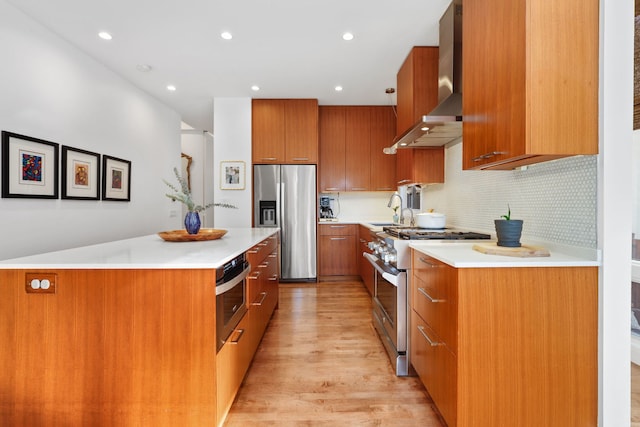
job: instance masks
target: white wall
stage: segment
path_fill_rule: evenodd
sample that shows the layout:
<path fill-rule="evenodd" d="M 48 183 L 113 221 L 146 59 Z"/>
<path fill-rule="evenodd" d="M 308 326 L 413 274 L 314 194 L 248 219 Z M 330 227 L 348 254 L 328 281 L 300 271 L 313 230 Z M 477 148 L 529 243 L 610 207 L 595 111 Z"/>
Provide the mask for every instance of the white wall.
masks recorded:
<path fill-rule="evenodd" d="M 152 233 L 179 226 L 178 218 L 169 218 L 170 200 L 164 197 L 166 188 L 161 178 L 172 178 L 172 168 L 180 165 L 180 117 L 176 113 L 136 88 L 2 0 L 0 0 L 0 53 L 2 60 L 0 77 L 0 129 L 22 134 L 73 147 L 132 161 L 131 188 L 131 202 L 18 199 L 0 198 L 0 259 L 32 254 Z"/>
<path fill-rule="evenodd" d="M 250 227 L 252 223 L 251 218 L 252 204 L 251 129 L 251 98 L 214 98 L 214 173 L 213 177 L 214 187 L 214 199 L 216 203 L 225 203 L 234 205 L 239 209 L 227 209 L 215 206 L 214 222 L 216 228 L 243 227 Z M 245 170 L 245 182 L 244 189 L 238 190 L 221 190 L 220 185 L 221 178 L 220 164 L 224 161 L 239 161 L 244 162 Z"/>
<path fill-rule="evenodd" d="M 190 170 L 190 180 L 192 197 L 196 204 L 205 205 L 213 202 L 213 138 L 210 133 L 196 130 L 182 130 L 181 145 L 182 153 L 191 156 L 192 160 Z M 210 208 L 200 213 L 201 225 L 204 228 L 212 228 L 214 223 L 214 208 Z M 183 218 L 187 212 L 186 207 L 182 204 L 181 214 Z"/>

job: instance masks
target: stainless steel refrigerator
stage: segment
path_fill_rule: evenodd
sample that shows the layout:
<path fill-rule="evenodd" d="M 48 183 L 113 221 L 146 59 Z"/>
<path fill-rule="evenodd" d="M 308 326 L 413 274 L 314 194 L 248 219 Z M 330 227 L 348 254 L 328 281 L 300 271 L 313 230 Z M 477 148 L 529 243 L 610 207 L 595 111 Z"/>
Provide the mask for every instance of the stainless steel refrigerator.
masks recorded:
<path fill-rule="evenodd" d="M 281 235 L 281 281 L 315 281 L 317 276 L 316 257 L 316 165 L 254 165 L 254 227 L 279 227 Z"/>

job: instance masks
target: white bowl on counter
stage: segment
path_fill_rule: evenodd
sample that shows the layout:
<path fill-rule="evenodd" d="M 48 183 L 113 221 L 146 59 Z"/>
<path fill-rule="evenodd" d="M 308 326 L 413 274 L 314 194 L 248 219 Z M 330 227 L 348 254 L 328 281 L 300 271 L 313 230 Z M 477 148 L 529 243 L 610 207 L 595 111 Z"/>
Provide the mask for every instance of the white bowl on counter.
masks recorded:
<path fill-rule="evenodd" d="M 443 213 L 429 212 L 424 213 L 420 213 L 415 215 L 415 222 L 417 226 L 421 228 L 440 229 L 445 228 L 446 221 L 446 217 Z"/>

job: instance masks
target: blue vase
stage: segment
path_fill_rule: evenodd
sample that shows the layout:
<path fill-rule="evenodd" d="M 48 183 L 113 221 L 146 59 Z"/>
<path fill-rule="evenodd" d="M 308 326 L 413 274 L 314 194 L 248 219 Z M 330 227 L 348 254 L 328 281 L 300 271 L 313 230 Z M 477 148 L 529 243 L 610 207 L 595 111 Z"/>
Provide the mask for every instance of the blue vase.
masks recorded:
<path fill-rule="evenodd" d="M 185 217 L 184 225 L 186 229 L 189 234 L 197 234 L 201 226 L 201 224 L 198 212 L 188 212 Z"/>

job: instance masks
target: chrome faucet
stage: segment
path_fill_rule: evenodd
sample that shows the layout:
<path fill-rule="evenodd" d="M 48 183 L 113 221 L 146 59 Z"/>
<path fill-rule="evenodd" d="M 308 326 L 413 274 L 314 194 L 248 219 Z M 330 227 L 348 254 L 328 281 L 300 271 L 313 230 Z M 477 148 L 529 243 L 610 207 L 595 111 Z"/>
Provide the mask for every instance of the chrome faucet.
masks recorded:
<path fill-rule="evenodd" d="M 404 212 L 408 209 L 411 214 L 410 226 L 415 226 L 415 221 L 413 213 L 413 210 L 409 208 L 406 208 L 402 209 L 400 217 L 400 224 L 404 224 Z"/>
<path fill-rule="evenodd" d="M 400 206 L 402 206 L 402 199 L 398 192 L 394 192 L 391 196 L 387 205 L 387 207 L 391 207 L 394 197 L 397 197 L 400 201 Z"/>

